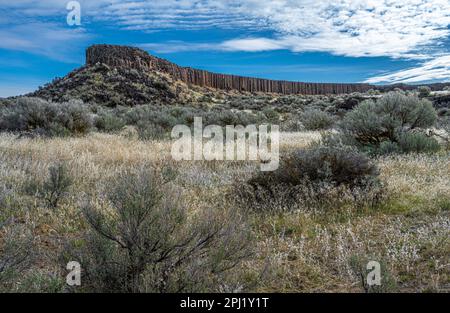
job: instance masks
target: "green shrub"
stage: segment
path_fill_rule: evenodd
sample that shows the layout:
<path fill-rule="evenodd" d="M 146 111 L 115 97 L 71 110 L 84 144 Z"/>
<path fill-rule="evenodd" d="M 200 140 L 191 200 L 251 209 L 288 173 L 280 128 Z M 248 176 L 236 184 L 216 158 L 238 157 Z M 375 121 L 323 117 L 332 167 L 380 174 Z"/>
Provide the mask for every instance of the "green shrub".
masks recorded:
<path fill-rule="evenodd" d="M 29 132 L 41 135 L 52 136 L 65 136 L 69 134 L 78 135 L 86 134 L 92 127 L 92 120 L 88 109 L 81 101 L 72 101 L 60 104 L 50 102 L 37 98 L 20 97 L 12 105 L 0 107 L 0 131 Z"/>
<path fill-rule="evenodd" d="M 279 169 L 273 172 L 265 173 L 258 173 L 245 184 L 236 186 L 234 193 L 237 194 L 236 201 L 238 206 L 250 207 L 260 212 L 281 211 L 300 209 L 306 209 L 321 212 L 326 212 L 348 206 L 358 209 L 367 208 L 374 208 L 380 201 L 383 195 L 383 187 L 378 178 L 378 170 L 366 155 L 350 147 L 338 143 L 315 144 L 308 148 L 299 150 L 282 160 Z"/>
<path fill-rule="evenodd" d="M 386 140 L 388 141 L 383 141 L 380 145 L 378 151 L 379 154 L 383 155 L 396 154 L 401 152 L 402 151 L 400 147 L 397 143 Z"/>
<path fill-rule="evenodd" d="M 12 100 L 10 99 L 4 98 L 0 98 L 0 107 L 7 106 L 8 106 L 12 104 Z"/>
<path fill-rule="evenodd" d="M 313 183 L 319 183 L 323 182 L 330 183 L 336 186 L 342 185 L 353 186 L 361 185 L 366 183 L 368 179 L 372 179 L 378 176 L 378 171 L 367 156 L 350 147 L 342 145 L 328 145 L 314 144 L 308 149 L 301 149 L 294 152 L 288 157 L 283 160 L 278 170 L 270 173 L 263 173 L 250 180 L 250 184 L 256 184 L 262 186 L 269 184 L 300 185 L 305 181 L 309 181 Z"/>
<path fill-rule="evenodd" d="M 226 273 L 238 265 L 240 261 L 248 256 L 248 232 L 242 217 L 235 212 L 225 216 L 223 211 L 189 213 L 182 205 L 179 191 L 172 184 L 168 176 L 153 170 L 140 170 L 131 172 L 124 172 L 114 179 L 107 190 L 106 198 L 109 204 L 108 208 L 99 209 L 95 207 L 95 199 L 82 210 L 91 228 L 83 243 L 68 250 L 71 254 L 76 251 L 75 256 L 67 256 L 73 260 L 79 260 L 84 270 L 83 286 L 87 291 L 102 292 L 187 292 L 216 291 L 226 280 Z"/>
<path fill-rule="evenodd" d="M 450 117 L 450 108 L 440 108 L 437 113 L 439 117 Z"/>
<path fill-rule="evenodd" d="M 44 183 L 40 195 L 46 202 L 48 207 L 52 209 L 57 208 L 59 203 L 62 198 L 66 195 L 69 188 L 73 182 L 71 177 L 69 176 L 67 168 L 62 162 L 58 164 L 54 165 L 49 168 L 49 175 L 46 181 Z"/>
<path fill-rule="evenodd" d="M 101 131 L 110 132 L 114 132 L 122 130 L 125 126 L 126 124 L 124 120 L 119 117 L 112 114 L 102 114 L 95 119 L 94 124 L 97 129 Z"/>
<path fill-rule="evenodd" d="M 393 145 L 385 143 L 387 142 L 399 144 L 399 138 L 403 138 L 401 134 L 410 132 L 414 130 L 426 129 L 435 125 L 437 120 L 437 114 L 430 101 L 418 98 L 414 96 L 393 92 L 385 95 L 376 102 L 372 101 L 365 101 L 346 115 L 340 125 L 343 135 L 344 141 L 349 144 L 357 146 L 363 150 L 379 154 L 381 145 L 383 144 L 382 150 L 387 150 L 392 151 Z"/>
<path fill-rule="evenodd" d="M 421 86 L 417 89 L 419 93 L 420 98 L 421 97 L 426 97 L 430 96 L 431 92 L 431 88 L 427 86 Z"/>
<path fill-rule="evenodd" d="M 300 120 L 299 116 L 295 115 L 292 115 L 287 118 L 281 123 L 280 127 L 282 131 L 292 132 L 296 132 L 305 130 L 305 128 L 303 124 Z"/>
<path fill-rule="evenodd" d="M 59 275 L 55 272 L 48 272 L 44 270 L 39 270 L 33 269 L 33 271 L 22 277 L 14 292 L 21 293 L 57 293 L 64 292 L 67 286 L 65 279 Z"/>
<path fill-rule="evenodd" d="M 164 139 L 167 135 L 168 137 L 168 130 L 165 129 L 159 125 L 157 125 L 142 121 L 140 121 L 137 125 L 137 131 L 139 139 L 144 140 L 159 140 Z"/>
<path fill-rule="evenodd" d="M 440 146 L 437 140 L 433 138 L 429 137 L 422 133 L 418 133 L 412 132 L 414 133 L 402 133 L 398 135 L 398 144 L 401 150 L 406 153 L 431 153 L 436 152 L 440 150 Z"/>
<path fill-rule="evenodd" d="M 444 145 L 447 150 L 450 150 L 450 116 L 445 116 L 439 120 L 438 127 L 440 130 L 440 134 L 438 134 L 439 139 L 443 141 Z"/>
<path fill-rule="evenodd" d="M 310 109 L 312 110 L 306 110 L 301 117 L 301 121 L 307 130 L 323 130 L 328 129 L 332 127 L 334 123 L 334 118 L 329 114 L 323 111 L 315 109 Z"/>
<path fill-rule="evenodd" d="M 205 113 L 207 114 L 196 115 L 203 118 L 203 123 L 206 125 L 215 125 L 222 126 L 233 125 L 231 126 L 241 125 L 246 126 L 250 124 L 257 124 L 261 121 L 267 121 L 267 117 L 265 115 L 259 116 L 248 113 L 242 112 L 235 112 L 227 110 L 219 109 L 220 110 L 216 110 Z"/>
<path fill-rule="evenodd" d="M 278 122 L 280 118 L 280 114 L 274 109 L 270 107 L 263 109 L 263 113 L 269 122 L 275 123 L 279 123 Z"/>

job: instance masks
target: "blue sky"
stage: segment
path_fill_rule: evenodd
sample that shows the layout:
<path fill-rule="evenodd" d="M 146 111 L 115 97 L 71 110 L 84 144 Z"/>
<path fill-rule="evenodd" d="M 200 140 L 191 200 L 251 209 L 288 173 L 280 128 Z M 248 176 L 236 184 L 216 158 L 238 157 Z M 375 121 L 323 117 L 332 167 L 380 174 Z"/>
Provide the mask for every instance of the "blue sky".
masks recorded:
<path fill-rule="evenodd" d="M 0 97 L 22 94 L 33 90 L 57 77 L 61 77 L 84 63 L 84 51 L 87 46 L 96 43 L 132 45 L 179 64 L 217 72 L 274 79 L 320 82 L 366 82 L 378 84 L 450 81 L 450 0 L 319 0 L 138 0 L 130 1 L 106 0 L 79 0 L 81 25 L 69 25 L 66 18 L 73 8 L 67 10 L 68 0 L 21 0 L 11 1 L 0 0 Z"/>

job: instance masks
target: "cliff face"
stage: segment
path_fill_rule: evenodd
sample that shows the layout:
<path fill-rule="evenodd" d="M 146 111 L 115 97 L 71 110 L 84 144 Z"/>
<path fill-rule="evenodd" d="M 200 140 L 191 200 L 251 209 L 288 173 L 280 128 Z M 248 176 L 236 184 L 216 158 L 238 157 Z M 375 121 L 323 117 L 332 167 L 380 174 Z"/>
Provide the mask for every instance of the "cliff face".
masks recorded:
<path fill-rule="evenodd" d="M 123 67 L 146 71 L 156 71 L 168 74 L 174 78 L 188 84 L 224 90 L 232 90 L 252 92 L 274 93 L 283 94 L 306 94 L 310 95 L 329 94 L 343 94 L 355 92 L 365 92 L 376 87 L 366 84 L 335 84 L 294 82 L 269 80 L 213 73 L 205 71 L 185 67 L 181 67 L 168 61 L 150 55 L 146 52 L 137 48 L 123 46 L 105 45 L 95 45 L 88 48 L 86 52 L 86 61 L 87 65 L 94 65 L 97 63 L 102 63 L 112 67 Z"/>

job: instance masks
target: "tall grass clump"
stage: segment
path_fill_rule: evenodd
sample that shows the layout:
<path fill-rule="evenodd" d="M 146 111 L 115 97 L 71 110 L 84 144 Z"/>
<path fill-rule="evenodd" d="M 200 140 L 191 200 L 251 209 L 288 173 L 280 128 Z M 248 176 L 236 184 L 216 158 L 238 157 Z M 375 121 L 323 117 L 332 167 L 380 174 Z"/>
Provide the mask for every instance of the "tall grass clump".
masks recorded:
<path fill-rule="evenodd" d="M 366 152 L 377 154 L 387 151 L 394 152 L 432 152 L 439 149 L 437 142 L 434 138 L 425 136 L 425 129 L 435 126 L 437 119 L 437 114 L 430 101 L 424 99 L 420 99 L 413 95 L 407 95 L 396 92 L 392 92 L 385 95 L 376 102 L 371 100 L 365 101 L 346 115 L 340 125 L 344 141 L 348 144 L 354 145 Z M 411 133 L 420 133 L 420 135 L 416 134 Z"/>
<path fill-rule="evenodd" d="M 106 292 L 193 292 L 214 291 L 229 282 L 226 274 L 248 256 L 249 233 L 241 216 L 236 212 L 227 214 L 223 212 L 190 212 L 183 206 L 177 189 L 173 185 L 167 175 L 159 173 L 155 170 L 129 170 L 118 175 L 113 181 L 106 192 L 107 207 L 98 208 L 98 201 L 93 200 L 82 210 L 91 229 L 83 240 L 68 251 L 72 254 L 77 251 L 71 258 L 80 261 L 84 270 L 84 287 L 87 291 Z"/>

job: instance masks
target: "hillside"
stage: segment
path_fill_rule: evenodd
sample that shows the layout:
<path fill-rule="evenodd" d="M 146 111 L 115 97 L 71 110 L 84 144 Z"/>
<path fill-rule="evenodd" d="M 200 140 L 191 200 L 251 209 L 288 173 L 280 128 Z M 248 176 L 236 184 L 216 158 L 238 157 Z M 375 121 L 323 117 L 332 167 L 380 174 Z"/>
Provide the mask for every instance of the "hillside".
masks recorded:
<path fill-rule="evenodd" d="M 39 97 L 56 102 L 67 101 L 71 99 L 80 99 L 87 103 L 98 103 L 113 107 L 119 105 L 129 106 L 152 103 L 157 104 L 185 104 L 192 103 L 205 96 L 210 98 L 240 94 L 259 93 L 270 93 L 282 95 L 297 94 L 344 94 L 358 91 L 362 92 L 371 89 L 370 85 L 347 84 L 319 84 L 286 82 L 217 74 L 189 68 L 185 68 L 153 56 L 142 50 L 133 47 L 106 45 L 95 45 L 88 48 L 86 52 L 86 65 L 73 71 L 64 77 L 56 79 L 27 96 Z"/>
<path fill-rule="evenodd" d="M 64 77 L 56 79 L 52 82 L 40 88 L 27 96 L 38 97 L 57 102 L 67 101 L 71 99 L 80 99 L 87 103 L 97 103 L 113 107 L 120 105 L 130 106 L 150 103 L 155 104 L 191 104 L 202 98 L 220 98 L 239 95 L 263 94 L 279 96 L 284 95 L 348 95 L 356 92 L 364 93 L 370 90 L 378 90 L 383 92 L 399 88 L 404 90 L 417 88 L 417 86 L 402 85 L 376 86 L 365 84 L 334 84 L 279 81 L 220 74 L 179 66 L 166 60 L 155 57 L 140 49 L 132 47 L 108 45 L 93 45 L 86 50 L 86 65 L 75 70 Z M 446 84 L 428 85 L 433 90 L 442 90 Z M 446 105 L 449 99 L 444 99 Z"/>
<path fill-rule="evenodd" d="M 106 45 L 95 45 L 87 49 L 86 56 L 86 64 L 91 65 L 102 63 L 114 67 L 121 67 L 132 68 L 146 72 L 150 72 L 155 71 L 169 74 L 173 78 L 180 80 L 190 85 L 205 87 L 224 90 L 234 90 L 246 92 L 278 93 L 279 94 L 308 94 L 312 95 L 323 94 L 338 94 L 356 92 L 364 92 L 374 87 L 367 84 L 333 84 L 311 83 L 279 81 L 221 74 L 179 66 L 168 61 L 150 55 L 146 52 L 137 48 Z"/>
<path fill-rule="evenodd" d="M 123 66 L 117 67 L 112 67 L 102 63 L 98 63 L 93 65 L 88 65 L 73 71 L 64 77 L 55 79 L 50 83 L 40 88 L 27 96 L 38 97 L 56 102 L 63 102 L 72 99 L 80 99 L 87 103 L 97 103 L 112 107 L 119 105 L 131 106 L 135 105 L 151 103 L 156 104 L 182 104 L 202 96 L 205 92 L 199 93 L 192 88 L 188 88 L 184 83 L 172 79 L 169 75 L 152 71 L 141 71 Z"/>

